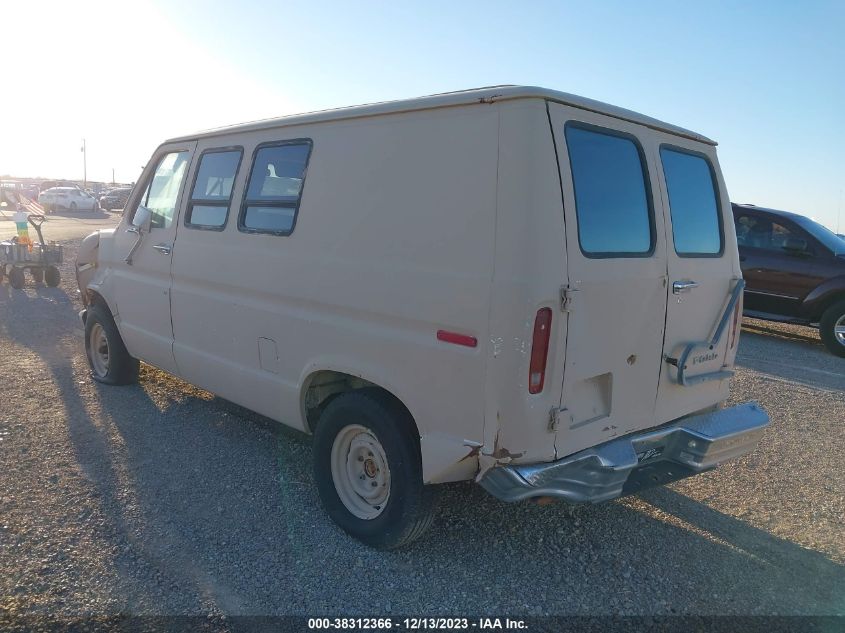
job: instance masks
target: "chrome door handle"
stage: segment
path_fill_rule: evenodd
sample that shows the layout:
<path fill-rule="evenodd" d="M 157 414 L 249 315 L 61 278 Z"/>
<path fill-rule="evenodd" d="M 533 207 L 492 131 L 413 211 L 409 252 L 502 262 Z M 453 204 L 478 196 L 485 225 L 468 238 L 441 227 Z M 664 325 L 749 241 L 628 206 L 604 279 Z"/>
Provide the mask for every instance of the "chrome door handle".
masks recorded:
<path fill-rule="evenodd" d="M 162 244 L 157 244 L 152 247 L 160 253 L 166 255 L 170 254 L 172 249 L 171 245 L 160 243 Z"/>
<path fill-rule="evenodd" d="M 674 281 L 672 286 L 673 294 L 679 294 L 687 292 L 699 286 L 698 282 L 693 281 L 689 280 Z"/>

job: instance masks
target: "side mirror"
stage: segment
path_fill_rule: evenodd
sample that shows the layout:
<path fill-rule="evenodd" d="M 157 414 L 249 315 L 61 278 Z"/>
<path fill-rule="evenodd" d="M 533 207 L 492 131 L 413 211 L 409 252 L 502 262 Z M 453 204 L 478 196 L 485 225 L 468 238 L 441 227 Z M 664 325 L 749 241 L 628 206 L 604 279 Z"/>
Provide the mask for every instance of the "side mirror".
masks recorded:
<path fill-rule="evenodd" d="M 131 223 L 135 227 L 139 229 L 144 229 L 149 225 L 152 215 L 151 211 L 146 207 L 142 205 L 139 205 L 136 210 Z"/>

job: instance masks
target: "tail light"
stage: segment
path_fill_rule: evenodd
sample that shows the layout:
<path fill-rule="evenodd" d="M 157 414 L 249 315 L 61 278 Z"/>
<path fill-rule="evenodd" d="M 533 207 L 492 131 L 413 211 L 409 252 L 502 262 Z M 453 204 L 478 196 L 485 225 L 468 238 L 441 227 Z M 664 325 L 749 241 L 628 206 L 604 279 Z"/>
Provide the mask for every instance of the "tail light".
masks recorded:
<path fill-rule="evenodd" d="M 533 394 L 540 393 L 544 386 L 550 336 L 552 313 L 551 308 L 541 308 L 536 315 L 533 332 L 529 371 L 529 393 Z"/>

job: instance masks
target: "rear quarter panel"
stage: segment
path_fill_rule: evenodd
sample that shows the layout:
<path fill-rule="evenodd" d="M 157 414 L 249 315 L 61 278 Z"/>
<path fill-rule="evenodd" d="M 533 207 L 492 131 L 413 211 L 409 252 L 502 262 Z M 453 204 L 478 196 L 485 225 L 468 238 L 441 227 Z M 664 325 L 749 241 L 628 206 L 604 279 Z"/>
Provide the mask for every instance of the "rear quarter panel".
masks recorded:
<path fill-rule="evenodd" d="M 485 431 L 483 453 L 507 461 L 531 463 L 555 458 L 554 433 L 549 431 L 549 410 L 559 405 L 563 376 L 567 318 L 560 308 L 560 289 L 567 281 L 564 215 L 555 149 L 544 101 L 538 99 L 505 103 L 501 107 L 495 270 L 491 302 L 487 384 L 485 399 Z M 544 389 L 534 396 L 528 392 L 528 378 L 534 321 L 537 311 L 545 307 L 552 308 L 552 326 Z"/>

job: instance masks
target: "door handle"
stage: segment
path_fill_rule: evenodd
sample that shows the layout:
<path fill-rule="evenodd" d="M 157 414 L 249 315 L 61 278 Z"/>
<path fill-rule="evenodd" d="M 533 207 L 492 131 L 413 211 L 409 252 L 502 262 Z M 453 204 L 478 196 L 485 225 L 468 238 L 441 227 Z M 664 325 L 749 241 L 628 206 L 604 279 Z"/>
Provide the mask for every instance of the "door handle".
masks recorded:
<path fill-rule="evenodd" d="M 125 233 L 139 234 L 139 230 L 137 227 L 131 226 L 125 229 Z"/>
<path fill-rule="evenodd" d="M 693 281 L 689 280 L 674 281 L 672 286 L 673 294 L 679 294 L 687 292 L 699 286 L 698 282 Z"/>
<path fill-rule="evenodd" d="M 160 253 L 166 255 L 170 255 L 172 248 L 172 246 L 167 244 L 161 243 L 162 244 L 157 244 L 152 247 Z"/>

